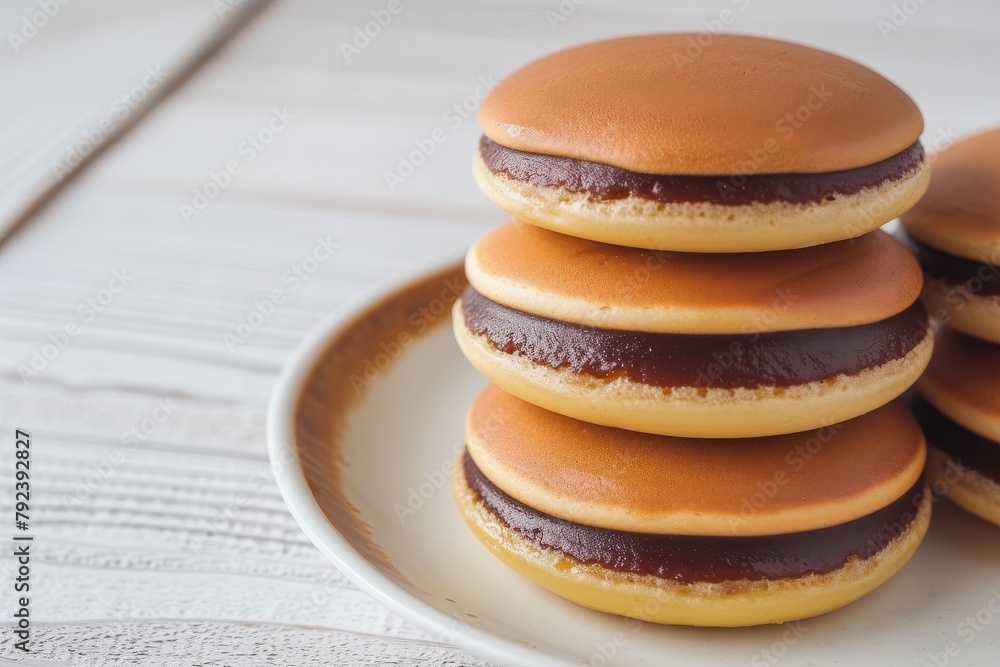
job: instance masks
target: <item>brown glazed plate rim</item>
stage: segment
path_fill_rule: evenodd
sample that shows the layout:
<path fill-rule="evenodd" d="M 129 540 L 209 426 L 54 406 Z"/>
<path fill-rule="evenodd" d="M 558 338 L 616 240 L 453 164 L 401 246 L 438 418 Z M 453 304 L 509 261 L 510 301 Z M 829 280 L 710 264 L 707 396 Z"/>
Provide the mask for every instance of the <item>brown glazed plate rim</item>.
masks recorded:
<path fill-rule="evenodd" d="M 358 397 L 320 402 L 337 382 L 349 388 L 349 373 L 337 375 L 338 364 L 360 364 L 348 343 L 366 339 L 371 359 L 400 338 L 390 322 L 414 303 L 413 293 L 440 294 L 445 276 L 459 276 L 459 258 L 452 263 L 414 272 L 326 318 L 290 357 L 272 391 L 267 428 L 270 465 L 284 500 L 305 534 L 356 586 L 442 644 L 453 644 L 495 664 L 567 667 L 591 663 L 601 641 L 628 640 L 616 648 L 615 665 L 712 665 L 724 662 L 744 664 L 781 638 L 781 628 L 711 629 L 640 624 L 580 607 L 542 590 L 499 562 L 472 536 L 455 507 L 449 484 L 436 475 L 452 468 L 460 443 L 466 410 L 484 383 L 457 350 L 447 312 L 410 342 Z M 862 653 L 881 663 L 922 664 L 928 653 L 940 652 L 943 634 L 957 642 L 967 660 L 989 655 L 995 624 L 969 645 L 954 634 L 956 625 L 990 603 L 989 582 L 1000 580 L 1000 530 L 940 501 L 928 536 L 909 564 L 878 591 L 832 614 L 801 622 L 809 631 L 796 639 L 795 660 L 828 665 Z M 408 489 L 422 505 L 402 523 L 393 508 L 408 501 Z M 343 591 L 317 583 L 313 592 L 319 601 Z M 320 417 L 315 420 L 297 418 L 311 411 Z"/>

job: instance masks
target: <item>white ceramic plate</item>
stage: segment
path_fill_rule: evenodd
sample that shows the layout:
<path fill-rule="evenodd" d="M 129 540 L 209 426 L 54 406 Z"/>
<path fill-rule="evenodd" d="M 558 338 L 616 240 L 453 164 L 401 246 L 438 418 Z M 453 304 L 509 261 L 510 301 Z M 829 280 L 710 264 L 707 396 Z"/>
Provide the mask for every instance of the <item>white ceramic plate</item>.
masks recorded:
<path fill-rule="evenodd" d="M 913 560 L 886 585 L 845 609 L 796 624 L 740 629 L 707 629 L 655 626 L 586 610 L 540 589 L 501 564 L 472 538 L 453 505 L 447 475 L 461 438 L 465 410 L 484 382 L 464 360 L 451 338 L 449 308 L 455 288 L 443 273 L 427 272 L 384 292 L 380 297 L 326 320 L 286 365 L 273 394 L 268 427 L 270 455 L 284 499 L 305 533 L 347 576 L 389 608 L 442 641 L 449 641 L 498 664 L 536 667 L 554 665 L 823 665 L 972 666 L 995 665 L 1000 654 L 1000 531 L 941 501 L 936 507 L 931 532 Z"/>

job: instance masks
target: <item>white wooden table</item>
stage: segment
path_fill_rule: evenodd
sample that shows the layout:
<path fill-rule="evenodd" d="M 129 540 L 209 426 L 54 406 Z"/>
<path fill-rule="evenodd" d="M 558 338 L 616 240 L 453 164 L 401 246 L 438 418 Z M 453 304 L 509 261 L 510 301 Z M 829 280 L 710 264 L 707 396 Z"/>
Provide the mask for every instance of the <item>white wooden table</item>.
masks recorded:
<path fill-rule="evenodd" d="M 926 111 L 928 146 L 1000 121 L 1000 10 L 990 0 L 924 4 L 913 16 L 893 17 L 894 0 L 816 3 L 805 10 L 791 0 L 728 0 L 676 2 L 400 0 L 402 9 L 366 43 L 354 37 L 390 3 L 277 0 L 256 14 L 249 0 L 223 0 L 245 15 L 215 21 L 212 2 L 127 3 L 160 11 L 155 20 L 125 22 L 97 40 L 114 48 L 115 58 L 73 58 L 54 34 L 124 12 L 126 3 L 93 0 L 94 15 L 78 0 L 27 45 L 40 53 L 3 59 L 0 78 L 11 89 L 36 91 L 1 109 L 0 229 L 17 227 L 0 247 L 0 435 L 1 543 L 11 536 L 14 428 L 32 433 L 32 649 L 29 657 L 14 649 L 10 611 L 16 564 L 8 554 L 0 563 L 0 660 L 39 665 L 479 665 L 481 661 L 425 635 L 369 599 L 326 562 L 301 533 L 285 509 L 267 469 L 263 431 L 269 389 L 284 359 L 319 318 L 401 272 L 460 255 L 472 240 L 505 217 L 476 192 L 468 160 L 479 132 L 470 112 L 487 83 L 539 54 L 579 41 L 628 32 L 716 28 L 793 38 L 844 53 L 878 68 L 910 91 Z M 137 52 L 195 72 L 159 99 L 144 100 L 130 129 L 72 178 L 52 181 L 50 155 L 101 115 L 145 67 Z M 412 174 L 390 188 L 385 177 L 437 127 L 447 136 Z M 275 288 L 288 299 L 248 333 L 239 326 Z M 35 3 L 20 2 L 5 14 L 5 32 Z M 329 244 L 337 246 L 326 261 L 302 262 Z M 129 65 L 113 77 L 105 71 L 115 63 Z M 57 138 L 42 146 L 31 137 Z"/>

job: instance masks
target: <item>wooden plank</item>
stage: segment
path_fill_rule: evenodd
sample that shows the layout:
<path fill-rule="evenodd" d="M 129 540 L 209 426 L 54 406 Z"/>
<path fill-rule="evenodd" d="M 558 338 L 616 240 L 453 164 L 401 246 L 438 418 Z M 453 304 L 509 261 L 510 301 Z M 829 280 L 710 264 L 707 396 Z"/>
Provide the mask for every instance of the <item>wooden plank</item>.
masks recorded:
<path fill-rule="evenodd" d="M 0 657 L 17 659 L 16 665 L 100 665 L 108 667 L 135 665 L 137 660 L 149 660 L 151 664 L 178 665 L 237 665 L 249 667 L 269 667 L 280 664 L 295 665 L 299 667 L 327 667 L 331 665 L 434 665 L 438 667 L 476 667 L 487 664 L 452 648 L 429 642 L 304 627 L 234 623 L 196 619 L 185 621 L 160 620 L 136 621 L 122 618 L 98 622 L 86 621 L 72 624 L 40 625 L 37 632 L 37 650 L 26 663 L 22 656 L 14 656 L 8 643 L 0 648 Z"/>
<path fill-rule="evenodd" d="M 6 44 L 0 48 L 0 84 L 8 101 L 0 111 L 0 241 L 81 168 L 142 117 L 147 110 L 161 100 L 243 25 L 267 0 L 209 3 L 198 0 L 147 0 L 125 3 L 106 0 L 75 2 L 13 0 L 3 3 L 0 18 Z"/>

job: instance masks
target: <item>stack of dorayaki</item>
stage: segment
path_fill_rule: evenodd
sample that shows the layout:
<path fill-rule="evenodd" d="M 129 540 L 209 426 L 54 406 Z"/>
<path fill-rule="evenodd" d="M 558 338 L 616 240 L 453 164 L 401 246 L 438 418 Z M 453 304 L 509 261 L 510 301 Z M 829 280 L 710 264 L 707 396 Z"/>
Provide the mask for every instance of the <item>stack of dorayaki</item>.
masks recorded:
<path fill-rule="evenodd" d="M 466 358 L 493 383 L 473 402 L 453 483 L 460 511 L 478 538 L 502 561 L 553 592 L 590 608 L 663 623 L 736 627 L 801 619 L 839 608 L 881 585 L 909 559 L 928 529 L 931 501 L 921 479 L 927 449 L 919 426 L 897 397 L 916 381 L 932 355 L 928 315 L 918 300 L 922 271 L 906 248 L 877 227 L 912 207 L 927 187 L 928 169 L 921 144 L 922 116 L 910 98 L 888 80 L 852 61 L 806 47 L 762 38 L 720 35 L 695 58 L 686 52 L 690 34 L 663 34 L 616 39 L 572 48 L 535 61 L 507 77 L 485 99 L 478 115 L 484 134 L 473 162 L 476 179 L 489 198 L 517 218 L 482 237 L 467 254 L 468 287 L 455 309 L 455 333 Z"/>
<path fill-rule="evenodd" d="M 921 397 L 914 408 L 930 443 L 928 468 L 934 491 L 981 518 L 1000 526 L 1000 128 L 963 140 L 936 156 L 933 183 L 920 203 L 902 218 L 903 228 L 925 274 L 923 297 L 933 318 L 944 325 L 937 338 L 933 359 L 917 386 Z"/>

